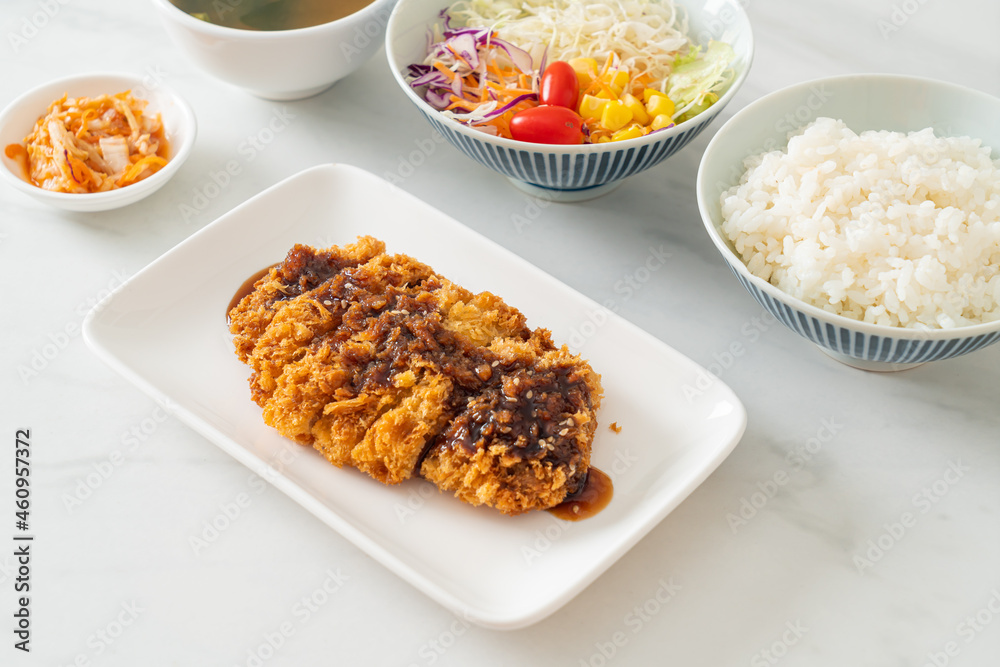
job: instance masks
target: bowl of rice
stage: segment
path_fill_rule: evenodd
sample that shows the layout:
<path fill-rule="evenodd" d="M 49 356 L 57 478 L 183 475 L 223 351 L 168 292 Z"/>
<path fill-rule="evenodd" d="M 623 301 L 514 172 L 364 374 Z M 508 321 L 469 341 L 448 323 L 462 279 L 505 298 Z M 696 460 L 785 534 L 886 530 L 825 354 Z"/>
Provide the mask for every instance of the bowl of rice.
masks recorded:
<path fill-rule="evenodd" d="M 661 163 L 699 135 L 731 100 L 747 77 L 753 54 L 753 39 L 749 20 L 740 0 L 701 3 L 690 0 L 630 0 L 624 3 L 580 2 L 573 0 L 525 0 L 514 5 L 497 0 L 399 0 L 388 21 L 385 47 L 391 71 L 402 91 L 440 135 L 472 160 L 507 177 L 515 187 L 536 197 L 554 201 L 578 201 L 600 196 L 619 186 L 624 179 Z M 568 107 L 581 123 L 582 142 L 517 140 L 509 131 L 517 114 L 550 106 L 540 91 L 541 74 L 555 62 L 574 64 L 580 83 L 579 96 Z M 657 101 L 667 104 L 668 112 L 654 111 Z"/>
<path fill-rule="evenodd" d="M 696 182 L 699 207 L 707 232 L 735 275 L 757 302 L 793 331 L 808 339 L 837 360 L 865 370 L 900 370 L 973 352 L 1000 340 L 1000 122 L 1000 99 L 972 89 L 918 77 L 870 74 L 835 77 L 797 84 L 765 96 L 741 110 L 721 128 L 704 152 Z"/>

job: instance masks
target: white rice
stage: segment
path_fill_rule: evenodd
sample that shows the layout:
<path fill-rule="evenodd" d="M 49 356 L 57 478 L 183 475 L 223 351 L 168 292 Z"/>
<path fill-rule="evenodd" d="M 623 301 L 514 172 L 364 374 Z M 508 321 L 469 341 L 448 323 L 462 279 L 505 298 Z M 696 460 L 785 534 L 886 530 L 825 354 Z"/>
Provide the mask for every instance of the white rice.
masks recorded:
<path fill-rule="evenodd" d="M 950 328 L 1000 320 L 1000 160 L 991 160 L 990 149 L 970 137 L 940 138 L 929 128 L 908 134 L 884 131 L 853 132 L 841 121 L 822 117 L 791 135 L 786 151 L 774 151 L 747 158 L 741 182 L 722 195 L 723 232 L 733 243 L 750 271 L 794 297 L 831 312 L 875 324 L 915 328 Z"/>

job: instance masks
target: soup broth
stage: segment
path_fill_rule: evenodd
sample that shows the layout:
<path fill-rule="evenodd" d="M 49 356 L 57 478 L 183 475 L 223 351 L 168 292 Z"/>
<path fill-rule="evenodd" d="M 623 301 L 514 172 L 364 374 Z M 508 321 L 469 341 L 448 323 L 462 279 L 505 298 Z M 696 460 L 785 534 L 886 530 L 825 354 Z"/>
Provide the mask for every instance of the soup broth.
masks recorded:
<path fill-rule="evenodd" d="M 370 4 L 374 0 L 170 0 L 173 4 L 183 11 L 195 17 L 217 25 L 240 29 L 268 31 L 298 29 L 327 23 L 350 15 Z"/>

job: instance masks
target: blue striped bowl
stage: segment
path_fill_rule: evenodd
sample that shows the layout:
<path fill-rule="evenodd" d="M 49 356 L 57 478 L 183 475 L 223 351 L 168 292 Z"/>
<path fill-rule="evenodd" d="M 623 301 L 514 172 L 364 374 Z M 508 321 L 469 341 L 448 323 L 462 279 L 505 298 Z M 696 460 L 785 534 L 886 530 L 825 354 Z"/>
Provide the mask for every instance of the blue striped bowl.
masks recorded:
<path fill-rule="evenodd" d="M 720 38 L 732 45 L 737 55 L 735 79 L 718 101 L 704 113 L 673 128 L 631 140 L 595 145 L 547 145 L 519 142 L 489 135 L 445 118 L 412 89 L 405 77 L 407 65 L 424 60 L 428 27 L 437 21 L 439 12 L 448 4 L 448 0 L 400 0 L 389 18 L 386 36 L 387 58 L 397 83 L 435 129 L 464 154 L 483 165 L 508 177 L 516 187 L 541 198 L 560 201 L 577 201 L 602 195 L 620 184 L 623 179 L 655 166 L 681 149 L 705 129 L 733 97 L 747 76 L 753 55 L 753 42 L 750 24 L 740 0 L 724 0 L 714 3 L 702 3 L 686 0 L 677 1 L 688 11 L 690 34 L 698 43 Z"/>
<path fill-rule="evenodd" d="M 711 238 L 734 274 L 756 301 L 789 328 L 819 346 L 825 352 L 844 363 L 868 370 L 902 370 L 930 361 L 943 360 L 976 351 L 1000 340 L 1000 321 L 958 328 L 922 331 L 869 324 L 829 312 L 792 297 L 766 281 L 750 273 L 743 261 L 719 228 L 722 222 L 720 195 L 741 180 L 744 157 L 786 147 L 788 133 L 820 116 L 841 119 L 856 132 L 875 128 L 908 132 L 930 127 L 940 136 L 974 136 L 993 148 L 993 159 L 1000 159 L 1000 99 L 953 84 L 916 77 L 877 74 L 844 76 L 801 83 L 770 94 L 743 108 L 721 128 L 705 150 L 698 173 L 696 190 L 702 219 Z"/>

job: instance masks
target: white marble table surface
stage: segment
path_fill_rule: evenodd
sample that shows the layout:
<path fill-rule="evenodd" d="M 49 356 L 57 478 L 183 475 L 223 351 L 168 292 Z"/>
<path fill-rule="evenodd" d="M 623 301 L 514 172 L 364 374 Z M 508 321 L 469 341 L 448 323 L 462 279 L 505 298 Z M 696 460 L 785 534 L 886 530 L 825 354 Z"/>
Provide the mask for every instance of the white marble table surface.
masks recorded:
<path fill-rule="evenodd" d="M 650 246 L 666 246 L 673 258 L 620 307 L 620 314 L 704 366 L 712 365 L 745 403 L 750 420 L 741 444 L 711 477 L 631 551 L 560 611 L 532 627 L 507 633 L 469 626 L 392 574 L 274 488 L 250 488 L 246 468 L 182 424 L 96 358 L 78 334 L 84 315 L 96 299 L 189 235 L 269 185 L 314 164 L 343 161 L 382 175 L 395 173 L 429 129 L 392 83 L 382 51 L 356 74 L 315 98 L 291 103 L 264 102 L 210 79 L 174 49 L 148 3 L 89 0 L 5 0 L 0 7 L 0 106 L 39 83 L 70 73 L 118 69 L 160 77 L 191 101 L 201 126 L 194 153 L 172 183 L 141 204 L 105 214 L 70 214 L 46 208 L 7 187 L 0 188 L 0 275 L 3 309 L 0 355 L 0 507 L 4 507 L 0 542 L 13 544 L 13 433 L 30 426 L 33 436 L 33 652 L 13 650 L 14 548 L 0 547 L 3 665 L 250 665 L 271 632 L 290 620 L 294 629 L 263 665 L 634 665 L 985 666 L 1000 662 L 1000 347 L 894 374 L 870 374 L 842 366 L 766 318 L 724 266 L 701 227 L 693 187 L 700 154 L 721 121 L 670 160 L 587 205 L 550 205 L 526 228 L 513 223 L 532 201 L 448 146 L 440 145 L 399 185 L 600 302 L 618 296 L 613 286 L 642 263 Z M 1000 5 L 993 0 L 749 0 L 758 51 L 750 77 L 721 120 L 764 93 L 810 78 L 856 72 L 892 72 L 943 78 L 1000 96 Z M 207 551 L 195 554 L 188 539 L 239 493 L 251 493 L 253 503 Z M 183 214 L 228 160 L 239 160 L 242 172 L 191 215 Z M 726 518 L 777 475 L 785 481 L 743 526 Z M 340 589 L 302 618 L 300 600 L 316 591 L 331 567 L 347 577 Z M 260 151 L 246 146 L 277 113 L 287 120 Z M 117 450 L 125 454 L 88 494 L 80 490 Z M 50 342 L 59 346 L 35 376 L 21 372 Z M 662 581 L 680 588 L 667 604 L 654 603 Z"/>

